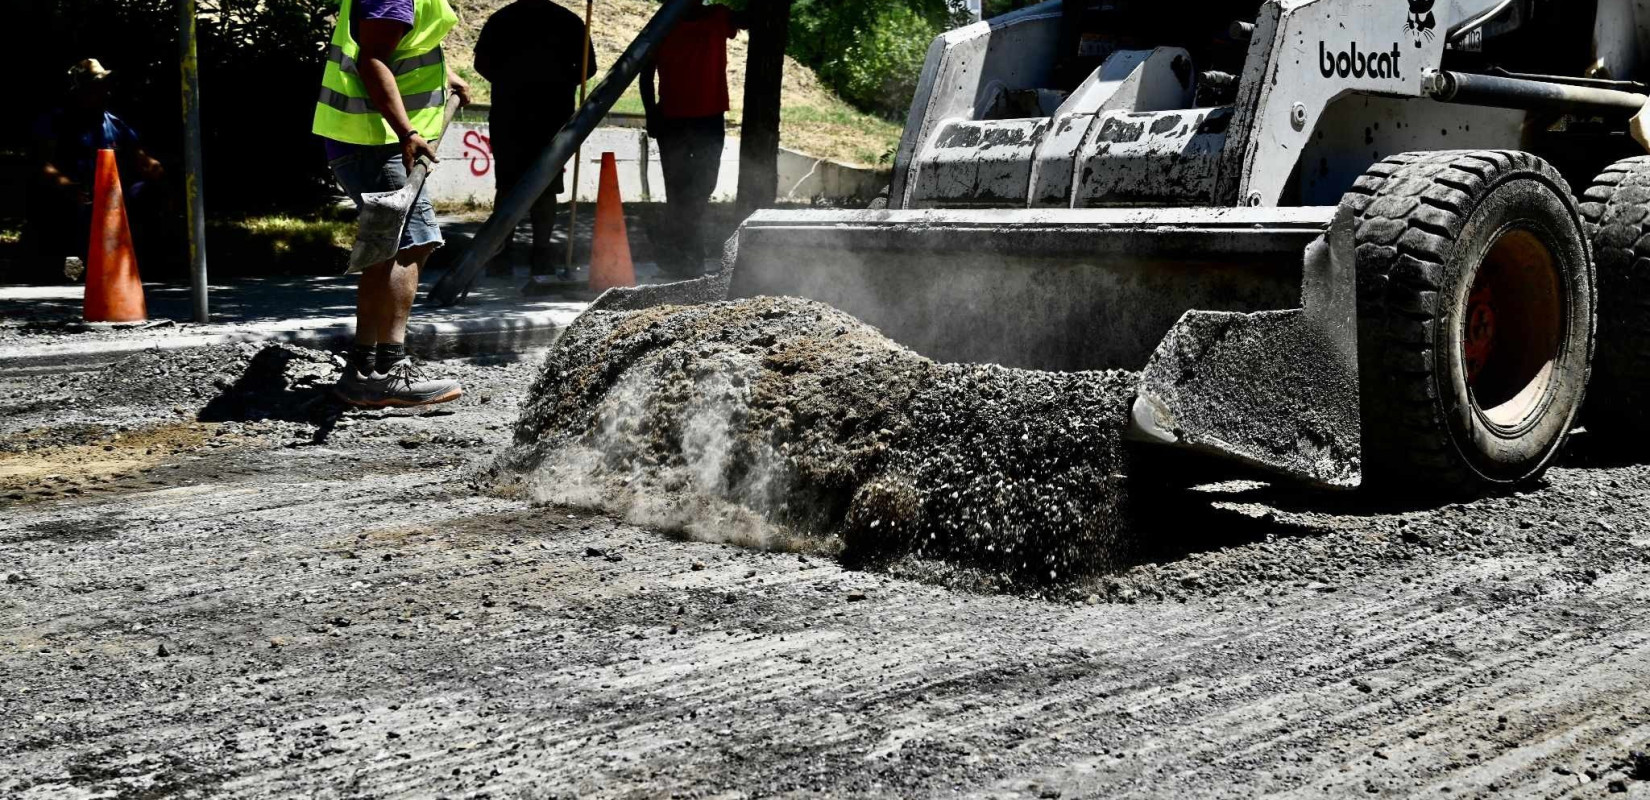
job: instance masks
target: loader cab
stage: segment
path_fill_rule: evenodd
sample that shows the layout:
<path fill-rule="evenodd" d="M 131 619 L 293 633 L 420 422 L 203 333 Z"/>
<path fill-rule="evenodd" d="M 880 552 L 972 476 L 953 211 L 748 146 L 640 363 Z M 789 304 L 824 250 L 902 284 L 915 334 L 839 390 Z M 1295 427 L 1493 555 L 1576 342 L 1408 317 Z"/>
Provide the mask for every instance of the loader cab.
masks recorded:
<path fill-rule="evenodd" d="M 1182 4 L 1109 0 L 1070 0 L 1061 4 L 1060 38 L 1054 75 L 1061 89 L 1070 92 L 1104 64 L 1105 59 L 1120 49 L 1148 49 L 1160 46 L 1184 47 L 1203 68 L 1234 74 L 1241 71 L 1246 49 L 1246 38 L 1232 35 L 1234 21 L 1253 21 L 1260 4 L 1257 0 L 1230 0 L 1200 4 L 1190 13 Z"/>
<path fill-rule="evenodd" d="M 1127 205 L 1207 205 L 1215 202 L 1215 163 L 1222 149 L 1247 45 L 1247 29 L 1233 22 L 1252 18 L 1261 4 L 1255 0 L 1202 3 L 1190 11 L 1175 4 L 1137 0 L 1070 0 L 1031 7 L 946 34 L 932 53 L 912 111 L 896 168 L 892 207 L 1058 208 Z"/>
<path fill-rule="evenodd" d="M 1634 147 L 1621 124 L 1495 107 L 1446 106 L 1420 95 L 1418 83 L 1402 91 L 1350 90 L 1312 107 L 1301 140 L 1255 164 L 1255 149 L 1244 139 L 1265 122 L 1251 117 L 1263 88 L 1240 98 L 1246 65 L 1256 85 L 1272 58 L 1271 41 L 1253 42 L 1254 25 L 1262 11 L 1279 14 L 1256 0 L 1184 4 L 1140 0 L 1067 0 L 1030 7 L 945 34 L 931 51 L 895 165 L 890 208 L 1088 208 L 1118 206 L 1334 205 L 1364 170 L 1391 153 L 1464 148 L 1522 149 L 1544 156 L 1562 170 L 1574 187 Z M 1562 77 L 1581 81 L 1622 81 L 1645 71 L 1638 66 L 1636 1 L 1519 0 L 1487 6 L 1494 12 L 1459 38 L 1427 27 L 1429 49 L 1409 52 L 1406 36 L 1384 31 L 1380 43 L 1406 38 L 1404 76 L 1442 69 Z M 1331 14 L 1352 1 L 1323 0 L 1311 7 Z M 1349 23 L 1333 18 L 1323 24 L 1334 39 Z M 1273 72 L 1272 85 L 1295 90 Z"/>

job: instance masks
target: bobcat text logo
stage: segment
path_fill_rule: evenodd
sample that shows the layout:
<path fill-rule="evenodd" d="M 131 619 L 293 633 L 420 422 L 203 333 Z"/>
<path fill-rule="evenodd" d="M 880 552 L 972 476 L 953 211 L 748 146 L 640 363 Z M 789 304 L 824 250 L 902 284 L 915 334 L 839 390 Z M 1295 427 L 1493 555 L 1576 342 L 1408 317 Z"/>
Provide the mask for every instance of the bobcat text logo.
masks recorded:
<path fill-rule="evenodd" d="M 1399 45 L 1394 43 L 1389 52 L 1377 52 L 1361 53 L 1356 42 L 1351 43 L 1348 50 L 1339 52 L 1331 51 L 1325 43 L 1319 42 L 1319 68 L 1325 78 L 1338 77 L 1371 78 L 1401 78 L 1400 64 L 1401 52 Z"/>
<path fill-rule="evenodd" d="M 1432 40 L 1435 36 L 1436 18 L 1432 10 L 1436 0 L 1408 0 L 1409 12 L 1405 20 L 1404 30 L 1413 36 L 1417 47 L 1421 47 L 1423 38 L 1428 41 Z"/>

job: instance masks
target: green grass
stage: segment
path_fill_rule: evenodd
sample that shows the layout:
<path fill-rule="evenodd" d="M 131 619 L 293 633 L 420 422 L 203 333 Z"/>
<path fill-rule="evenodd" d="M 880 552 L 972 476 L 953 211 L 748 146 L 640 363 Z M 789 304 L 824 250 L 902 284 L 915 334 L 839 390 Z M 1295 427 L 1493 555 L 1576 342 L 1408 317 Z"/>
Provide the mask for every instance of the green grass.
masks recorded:
<path fill-rule="evenodd" d="M 645 108 L 641 99 L 639 90 L 632 86 L 616 103 L 610 111 L 615 113 L 634 114 L 640 115 L 645 113 Z"/>
<path fill-rule="evenodd" d="M 439 200 L 431 203 L 438 215 L 461 215 L 465 216 L 490 213 L 492 207 L 491 203 L 480 200 L 472 196 L 461 201 Z"/>
<path fill-rule="evenodd" d="M 12 272 L 15 260 L 21 259 L 21 234 L 22 222 L 21 218 L 0 217 L 0 282 L 6 282 L 8 277 Z"/>
<path fill-rule="evenodd" d="M 243 231 L 255 239 L 269 242 L 274 250 L 283 251 L 298 247 L 312 245 L 350 247 L 353 241 L 355 226 L 354 221 L 332 218 L 323 215 L 307 218 L 284 215 L 247 217 L 229 222 L 227 226 Z"/>
<path fill-rule="evenodd" d="M 207 251 L 216 270 L 222 264 L 233 274 L 323 274 L 339 270 L 346 264 L 355 233 L 355 222 L 343 212 L 329 209 L 310 215 L 258 215 L 208 221 Z"/>
<path fill-rule="evenodd" d="M 460 78 L 469 84 L 471 92 L 471 101 L 475 103 L 490 103 L 490 83 L 483 78 L 469 64 L 461 63 L 453 63 L 454 70 Z"/>
<path fill-rule="evenodd" d="M 814 155 L 871 166 L 890 166 L 900 139 L 903 127 L 878 117 L 860 112 L 844 105 L 827 108 L 803 105 L 786 105 L 781 108 L 782 130 L 795 133 L 786 144 Z M 814 133 L 830 137 L 826 139 L 815 140 Z"/>
<path fill-rule="evenodd" d="M 856 111 L 848 107 L 820 108 L 812 106 L 800 106 L 784 105 L 781 110 L 782 120 L 786 122 L 838 124 L 847 125 L 863 125 L 887 130 L 897 137 L 901 127 L 877 117 Z"/>
<path fill-rule="evenodd" d="M 352 211 L 329 208 L 302 216 L 288 214 L 232 216 L 210 219 L 207 226 L 207 250 L 214 276 L 341 274 L 347 263 L 356 232 Z M 21 258 L 21 219 L 0 218 L 0 277 L 8 273 L 8 261 Z"/>

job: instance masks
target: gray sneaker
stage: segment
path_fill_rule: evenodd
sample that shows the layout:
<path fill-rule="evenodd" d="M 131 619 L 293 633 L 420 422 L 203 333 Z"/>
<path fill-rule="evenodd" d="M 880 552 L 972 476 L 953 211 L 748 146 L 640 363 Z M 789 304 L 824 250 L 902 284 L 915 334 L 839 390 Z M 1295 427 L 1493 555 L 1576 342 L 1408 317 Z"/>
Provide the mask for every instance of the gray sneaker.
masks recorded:
<path fill-rule="evenodd" d="M 409 358 L 403 358 L 388 369 L 369 378 L 376 393 L 376 405 L 401 407 L 431 405 L 453 401 L 461 397 L 463 392 L 459 382 L 452 380 L 429 380 L 424 378 Z"/>
<path fill-rule="evenodd" d="M 379 383 L 371 376 L 363 376 L 355 367 L 348 367 L 333 388 L 333 394 L 340 400 L 348 404 L 361 407 L 377 407 L 381 405 L 378 389 Z"/>

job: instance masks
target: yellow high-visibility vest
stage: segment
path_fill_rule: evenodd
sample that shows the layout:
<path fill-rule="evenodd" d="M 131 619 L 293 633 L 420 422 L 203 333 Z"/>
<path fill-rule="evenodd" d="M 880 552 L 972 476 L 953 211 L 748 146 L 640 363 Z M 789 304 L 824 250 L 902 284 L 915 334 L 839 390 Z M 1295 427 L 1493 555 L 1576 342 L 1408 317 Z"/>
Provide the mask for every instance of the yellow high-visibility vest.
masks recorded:
<path fill-rule="evenodd" d="M 356 68 L 360 50 L 351 33 L 352 0 L 342 0 L 335 29 L 330 44 L 312 128 L 317 135 L 346 143 L 370 145 L 397 143 L 399 138 L 372 104 Z M 415 22 L 394 51 L 389 65 L 396 78 L 397 88 L 413 128 L 427 139 L 434 140 L 440 132 L 446 93 L 446 69 L 440 43 L 458 19 L 446 0 L 415 0 Z"/>

